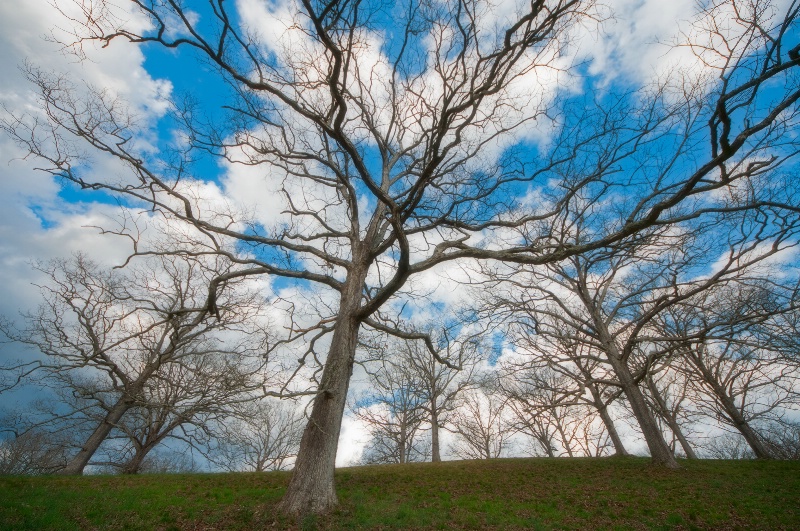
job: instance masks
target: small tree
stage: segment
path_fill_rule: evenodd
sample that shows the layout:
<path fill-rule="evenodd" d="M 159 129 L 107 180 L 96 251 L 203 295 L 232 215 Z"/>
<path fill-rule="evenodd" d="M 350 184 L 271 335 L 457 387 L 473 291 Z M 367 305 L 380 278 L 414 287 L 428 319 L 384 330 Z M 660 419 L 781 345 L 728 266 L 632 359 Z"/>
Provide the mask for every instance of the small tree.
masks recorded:
<path fill-rule="evenodd" d="M 450 449 L 451 453 L 462 459 L 490 459 L 500 457 L 507 448 L 514 431 L 504 415 L 506 406 L 506 401 L 496 393 L 488 390 L 485 386 L 466 393 L 461 401 L 460 407 L 456 411 L 451 422 L 451 431 L 458 437 Z"/>
<path fill-rule="evenodd" d="M 219 420 L 220 426 L 216 444 L 211 453 L 210 458 L 223 468 L 230 471 L 249 471 L 260 472 L 285 469 L 290 466 L 298 451 L 305 420 L 293 403 L 280 402 L 273 399 L 265 399 L 243 405 L 237 408 L 235 414 Z"/>
<path fill-rule="evenodd" d="M 428 458 L 430 448 L 426 446 L 423 436 L 425 417 L 422 405 L 424 401 L 420 388 L 421 383 L 415 371 L 403 364 L 402 360 L 383 361 L 378 368 L 368 373 L 368 390 L 357 397 L 351 409 L 355 417 L 366 425 L 371 437 L 364 450 L 361 461 L 365 464 L 378 463 L 405 463 L 411 461 L 420 461 Z"/>

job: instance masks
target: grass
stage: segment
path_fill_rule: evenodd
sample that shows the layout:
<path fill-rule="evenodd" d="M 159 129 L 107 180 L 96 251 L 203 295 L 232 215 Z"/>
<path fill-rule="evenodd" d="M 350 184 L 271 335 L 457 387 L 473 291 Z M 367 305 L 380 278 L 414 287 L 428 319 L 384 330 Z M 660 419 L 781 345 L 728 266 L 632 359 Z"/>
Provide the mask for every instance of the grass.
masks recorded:
<path fill-rule="evenodd" d="M 800 462 L 734 461 L 683 461 L 681 470 L 672 471 L 655 468 L 644 458 L 610 458 L 602 459 L 511 459 L 380 466 L 338 469 L 336 475 L 340 506 L 330 514 L 295 521 L 283 518 L 273 510 L 288 483 L 289 473 L 267 473 L 62 477 L 0 477 L 0 529 L 160 529 L 165 530 L 248 529 L 758 529 L 800 529 Z"/>

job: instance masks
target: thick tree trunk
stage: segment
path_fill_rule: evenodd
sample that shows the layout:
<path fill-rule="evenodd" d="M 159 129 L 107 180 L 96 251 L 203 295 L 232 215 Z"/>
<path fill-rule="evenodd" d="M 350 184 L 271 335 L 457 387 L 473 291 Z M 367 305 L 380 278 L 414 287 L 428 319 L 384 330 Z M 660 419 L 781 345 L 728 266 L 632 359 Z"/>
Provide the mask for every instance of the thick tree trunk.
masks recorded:
<path fill-rule="evenodd" d="M 434 403 L 431 410 L 431 438 L 432 462 L 441 462 L 439 434 L 439 426 L 438 413 Z"/>
<path fill-rule="evenodd" d="M 773 459 L 774 456 L 763 442 L 762 438 L 758 434 L 743 417 L 739 411 L 734 405 L 732 400 L 730 400 L 730 410 L 729 415 L 733 421 L 736 428 L 742 435 L 753 451 L 756 458 L 763 459 Z M 726 412 L 729 410 L 726 406 Z"/>
<path fill-rule="evenodd" d="M 684 435 L 680 426 L 675 417 L 669 409 L 660 392 L 652 378 L 648 376 L 645 378 L 648 388 L 660 411 L 662 417 L 667 423 L 675 438 L 679 441 L 688 459 L 697 459 L 697 455 Z"/>
<path fill-rule="evenodd" d="M 58 472 L 61 475 L 81 475 L 88 463 L 99 447 L 123 416 L 132 406 L 132 401 L 124 396 L 107 412 L 105 417 L 88 438 L 76 455 L 69 461 L 65 467 Z"/>
<path fill-rule="evenodd" d="M 323 513 L 337 504 L 334 480 L 335 461 L 342 419 L 354 361 L 360 322 L 356 317 L 361 301 L 363 281 L 366 275 L 366 266 L 361 272 L 351 271 L 340 298 L 339 312 L 319 388 L 306 429 L 303 434 L 293 474 L 284 497 L 277 508 L 285 514 L 296 516 Z"/>
<path fill-rule="evenodd" d="M 643 394 L 633 377 L 627 365 L 622 359 L 612 339 L 608 337 L 604 342 L 607 348 L 606 355 L 627 398 L 647 444 L 653 463 L 668 468 L 678 468 L 679 466 L 673 454 L 665 440 L 652 412 L 648 406 Z"/>

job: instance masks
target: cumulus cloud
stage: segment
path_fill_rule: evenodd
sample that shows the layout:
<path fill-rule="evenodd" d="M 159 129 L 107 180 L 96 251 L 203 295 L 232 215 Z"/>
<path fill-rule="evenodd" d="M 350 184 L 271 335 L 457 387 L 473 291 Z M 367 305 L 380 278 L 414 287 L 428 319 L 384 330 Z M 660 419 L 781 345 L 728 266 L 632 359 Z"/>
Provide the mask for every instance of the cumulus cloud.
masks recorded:
<path fill-rule="evenodd" d="M 6 200 L 0 215 L 0 272 L 6 281 L 0 291 L 0 313 L 12 317 L 21 309 L 36 306 L 39 291 L 30 284 L 39 279 L 29 264 L 33 261 L 65 256 L 80 250 L 100 263 L 115 264 L 124 258 L 129 244 L 108 236 L 100 236 L 94 227 L 107 225 L 109 220 L 116 218 L 118 206 L 106 202 L 67 200 L 61 192 L 63 183 L 35 169 L 38 162 L 31 159 L 5 135 L 0 140 L 2 159 L 0 166 L 0 194 Z M 69 23 L 47 0 L 33 0 L 26 2 L 0 3 L 0 47 L 5 51 L 0 56 L 0 68 L 5 73 L 0 80 L 0 102 L 4 113 L 12 112 L 16 115 L 41 112 L 35 93 L 22 68 L 24 64 L 63 75 L 79 88 L 91 86 L 104 88 L 126 100 L 132 111 L 140 116 L 144 125 L 156 119 L 166 111 L 170 85 L 169 81 L 152 79 L 144 67 L 144 57 L 139 47 L 117 43 L 103 49 L 89 43 L 83 48 L 86 58 L 82 62 L 56 41 L 68 39 Z M 119 171 L 119 165 L 97 157 L 98 170 L 108 173 Z M 130 21 L 141 26 L 143 22 L 131 16 Z"/>

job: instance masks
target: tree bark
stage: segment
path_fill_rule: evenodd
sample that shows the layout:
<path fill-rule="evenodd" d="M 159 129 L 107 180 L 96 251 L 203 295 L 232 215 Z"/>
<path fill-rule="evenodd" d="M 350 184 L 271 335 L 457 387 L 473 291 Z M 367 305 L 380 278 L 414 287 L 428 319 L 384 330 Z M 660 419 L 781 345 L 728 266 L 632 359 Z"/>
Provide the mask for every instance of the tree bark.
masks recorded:
<path fill-rule="evenodd" d="M 435 402 L 431 405 L 431 440 L 432 462 L 440 462 L 441 460 L 439 434 L 439 425 L 438 414 Z"/>
<path fill-rule="evenodd" d="M 620 456 L 629 456 L 630 454 L 625 448 L 613 421 L 608 411 L 608 405 L 603 404 L 597 408 L 602 421 L 610 438 L 615 449 L 615 455 Z"/>
<path fill-rule="evenodd" d="M 645 378 L 648 387 L 661 412 L 661 416 L 666 422 L 683 449 L 688 459 L 697 459 L 697 456 L 692 447 L 684 435 L 680 426 L 675 417 L 670 411 L 666 403 L 660 393 L 655 383 L 650 376 Z"/>
<path fill-rule="evenodd" d="M 663 435 L 648 405 L 641 390 L 635 381 L 627 365 L 623 360 L 613 340 L 607 336 L 604 340 L 607 358 L 613 369 L 628 400 L 635 418 L 639 425 L 651 455 L 652 462 L 657 465 L 663 466 L 667 468 L 680 468 Z"/>
<path fill-rule="evenodd" d="M 581 365 L 580 368 L 586 379 L 589 383 L 587 385 L 591 393 L 593 404 L 598 412 L 615 449 L 615 455 L 620 456 L 630 456 L 630 453 L 626 450 L 608 410 L 609 404 L 605 402 L 599 389 L 596 383 L 592 382 L 592 374 L 586 368 Z"/>
<path fill-rule="evenodd" d="M 336 321 L 329 351 L 324 367 L 319 390 L 315 398 L 309 421 L 303 434 L 293 474 L 285 494 L 278 507 L 281 512 L 294 516 L 324 513 L 338 503 L 334 482 L 334 472 L 337 447 L 350 379 L 354 363 L 358 334 L 361 322 L 357 317 L 362 297 L 362 287 L 368 268 L 364 266 L 358 270 L 351 269 L 340 297 L 339 314 Z"/>
<path fill-rule="evenodd" d="M 122 396 L 107 413 L 105 417 L 88 438 L 76 455 L 69 461 L 65 467 L 57 473 L 61 475 L 82 475 L 84 469 L 101 444 L 127 411 L 132 407 L 133 403 L 128 397 Z"/>

